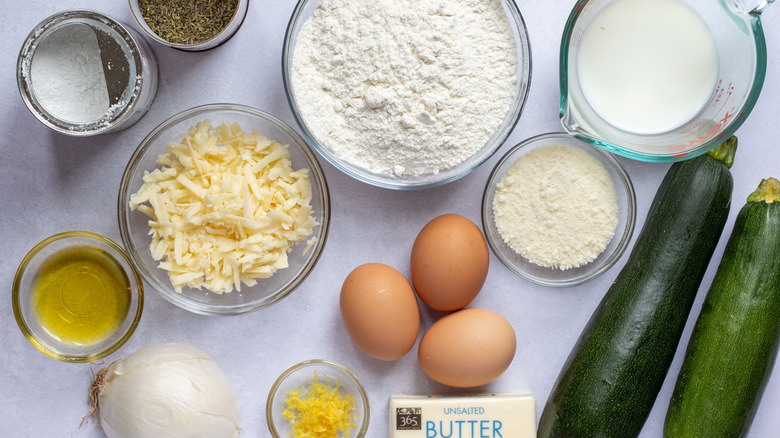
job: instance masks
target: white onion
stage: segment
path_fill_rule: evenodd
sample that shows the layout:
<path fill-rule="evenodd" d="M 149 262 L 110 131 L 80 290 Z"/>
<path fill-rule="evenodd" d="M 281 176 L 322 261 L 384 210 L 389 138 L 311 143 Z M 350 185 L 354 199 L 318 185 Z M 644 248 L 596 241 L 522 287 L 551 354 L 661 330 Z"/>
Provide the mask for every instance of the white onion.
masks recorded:
<path fill-rule="evenodd" d="M 164 343 L 149 346 L 140 350 L 124 359 L 113 363 L 96 374 L 90 390 L 90 402 L 94 415 L 108 438 L 236 438 L 239 434 L 239 405 L 231 383 L 220 367 L 205 353 L 193 347 L 177 343 Z"/>

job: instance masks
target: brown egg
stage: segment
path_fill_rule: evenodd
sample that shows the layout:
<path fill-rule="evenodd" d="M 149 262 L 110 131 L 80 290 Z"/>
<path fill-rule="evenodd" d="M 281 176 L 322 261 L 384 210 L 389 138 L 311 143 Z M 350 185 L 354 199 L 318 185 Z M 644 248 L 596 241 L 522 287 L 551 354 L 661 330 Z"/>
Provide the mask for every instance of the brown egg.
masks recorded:
<path fill-rule="evenodd" d="M 415 291 L 425 303 L 436 310 L 451 311 L 463 308 L 475 298 L 481 289 L 487 276 L 489 264 L 488 247 L 484 236 L 479 228 L 470 220 L 462 216 L 454 214 L 446 214 L 433 219 L 420 231 L 413 245 L 410 264 L 411 278 Z"/>
<path fill-rule="evenodd" d="M 477 308 L 467 308 L 445 316 L 434 323 L 424 335 L 418 348 L 418 359 L 422 369 L 429 377 L 443 384 L 455 387 L 473 387 L 486 384 L 496 379 L 508 368 L 514 357 L 516 349 L 516 338 L 513 328 L 505 318 L 489 310 Z"/>
<path fill-rule="evenodd" d="M 419 332 L 420 316 L 417 300 L 410 284 L 400 272 L 389 266 L 377 263 L 360 265 L 348 275 L 343 284 L 340 296 L 340 308 L 343 323 L 349 336 L 358 348 L 372 357 L 383 360 L 395 360 L 406 354 L 414 345 Z"/>

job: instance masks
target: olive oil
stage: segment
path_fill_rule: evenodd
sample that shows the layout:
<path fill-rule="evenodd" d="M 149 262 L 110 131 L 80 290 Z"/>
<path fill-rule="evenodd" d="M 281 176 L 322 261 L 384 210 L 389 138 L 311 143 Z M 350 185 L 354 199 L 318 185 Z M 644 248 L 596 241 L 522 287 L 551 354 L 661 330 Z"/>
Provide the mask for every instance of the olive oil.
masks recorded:
<path fill-rule="evenodd" d="M 131 287 L 129 279 L 119 263 L 107 251 L 86 244 L 55 251 L 43 264 L 32 284 L 32 304 L 33 312 L 40 325 L 52 335 L 63 342 L 78 345 L 88 345 L 97 343 L 107 338 L 119 328 L 128 313 L 131 299 Z"/>

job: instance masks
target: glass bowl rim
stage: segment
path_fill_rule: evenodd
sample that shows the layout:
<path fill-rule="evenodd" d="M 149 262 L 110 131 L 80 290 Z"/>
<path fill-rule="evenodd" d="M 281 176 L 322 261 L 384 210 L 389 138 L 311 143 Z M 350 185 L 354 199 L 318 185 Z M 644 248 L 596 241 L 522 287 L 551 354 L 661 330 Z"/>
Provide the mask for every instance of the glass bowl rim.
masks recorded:
<path fill-rule="evenodd" d="M 144 301 L 144 286 L 138 271 L 125 250 L 110 238 L 90 231 L 74 230 L 57 233 L 42 240 L 30 249 L 19 264 L 14 277 L 12 289 L 12 304 L 14 316 L 18 326 L 27 340 L 40 351 L 50 357 L 64 362 L 81 363 L 94 361 L 105 357 L 122 347 L 135 331 L 143 313 Z M 128 313 L 134 313 L 133 320 L 123 335 L 116 342 L 97 352 L 80 355 L 63 354 L 51 348 L 41 341 L 32 331 L 21 311 L 21 282 L 28 269 L 31 262 L 43 249 L 55 242 L 72 239 L 73 238 L 84 238 L 88 240 L 94 240 L 106 245 L 113 251 L 112 256 L 121 258 L 131 270 L 122 269 L 134 280 L 136 288 L 130 292 L 137 294 L 137 304 L 134 310 L 130 308 Z"/>
<path fill-rule="evenodd" d="M 525 84 L 519 88 L 519 93 L 513 97 L 507 114 L 517 107 L 502 132 L 499 127 L 492 135 L 500 134 L 496 139 L 491 151 L 459 172 L 446 177 L 427 181 L 417 181 L 411 182 L 400 180 L 393 181 L 385 175 L 376 174 L 340 159 L 321 145 L 304 121 L 293 96 L 291 80 L 292 58 L 294 47 L 292 43 L 294 29 L 303 25 L 305 21 L 298 26 L 304 8 L 313 2 L 319 2 L 323 0 L 298 0 L 289 20 L 283 40 L 282 55 L 282 78 L 285 95 L 292 114 L 303 135 L 317 152 L 332 165 L 350 177 L 367 184 L 382 188 L 398 190 L 412 190 L 436 187 L 459 179 L 468 175 L 493 156 L 503 145 L 514 130 L 523 112 L 529 95 L 532 78 L 532 58 L 528 28 L 515 0 L 499 0 L 509 12 L 505 15 L 509 21 L 515 25 L 511 31 L 520 51 L 523 55 L 523 59 L 518 59 L 518 84 L 525 78 Z M 488 145 L 487 141 L 479 150 L 456 166 L 462 165 Z M 424 175 L 430 177 L 438 174 Z M 443 169 L 444 173 L 450 169 Z"/>
<path fill-rule="evenodd" d="M 613 154 L 603 149 L 594 147 L 564 132 L 553 132 L 534 136 L 520 142 L 507 151 L 499 160 L 492 169 L 484 188 L 481 205 L 481 214 L 483 229 L 487 230 L 492 218 L 492 205 L 488 205 L 488 200 L 495 191 L 490 188 L 497 185 L 498 171 L 506 164 L 510 166 L 518 158 L 517 153 L 541 141 L 554 140 L 561 140 L 563 144 L 569 146 L 580 143 L 588 148 L 592 153 L 602 157 L 617 174 L 619 183 L 625 188 L 626 196 L 625 202 L 627 207 L 625 224 L 620 239 L 612 252 L 600 267 L 574 279 L 556 280 L 534 276 L 527 273 L 517 267 L 499 250 L 490 233 L 485 232 L 486 239 L 493 253 L 511 272 L 528 281 L 542 286 L 553 287 L 568 287 L 578 285 L 598 277 L 612 267 L 623 255 L 632 239 L 636 223 L 636 195 L 631 178 L 622 165 Z M 613 239 L 619 236 L 617 228 Z"/>
<path fill-rule="evenodd" d="M 342 365 L 333 361 L 325 359 L 310 359 L 298 363 L 288 368 L 280 374 L 273 384 L 269 392 L 266 403 L 266 420 L 270 433 L 276 438 L 280 438 L 273 419 L 274 398 L 280 389 L 283 383 L 294 373 L 309 367 L 321 365 L 327 368 L 331 368 L 345 374 L 355 385 L 358 389 L 359 398 L 364 410 L 362 421 L 360 425 L 357 429 L 357 434 L 355 438 L 360 438 L 366 435 L 370 418 L 370 409 L 368 397 L 363 386 L 357 378 L 349 369 Z"/>
<path fill-rule="evenodd" d="M 303 283 L 317 264 L 323 252 L 329 232 L 331 213 L 329 187 L 323 170 L 316 156 L 307 142 L 283 121 L 267 112 L 245 105 L 229 103 L 215 103 L 192 107 L 176 114 L 160 123 L 141 141 L 129 160 L 121 179 L 117 203 L 117 212 L 121 239 L 128 248 L 129 257 L 143 278 L 165 299 L 175 305 L 193 313 L 205 315 L 233 315 L 247 313 L 271 306 L 288 296 Z M 174 291 L 167 285 L 160 282 L 151 272 L 147 272 L 145 264 L 140 259 L 140 249 L 135 247 L 132 242 L 130 226 L 127 222 L 126 213 L 128 209 L 124 201 L 129 195 L 130 175 L 135 172 L 141 157 L 147 153 L 154 141 L 171 126 L 196 115 L 213 111 L 232 111 L 259 118 L 277 127 L 290 137 L 311 163 L 310 173 L 316 176 L 309 181 L 319 186 L 323 199 L 321 232 L 315 245 L 311 248 L 312 256 L 298 276 L 294 277 L 281 288 L 263 300 L 226 307 L 197 303 Z"/>

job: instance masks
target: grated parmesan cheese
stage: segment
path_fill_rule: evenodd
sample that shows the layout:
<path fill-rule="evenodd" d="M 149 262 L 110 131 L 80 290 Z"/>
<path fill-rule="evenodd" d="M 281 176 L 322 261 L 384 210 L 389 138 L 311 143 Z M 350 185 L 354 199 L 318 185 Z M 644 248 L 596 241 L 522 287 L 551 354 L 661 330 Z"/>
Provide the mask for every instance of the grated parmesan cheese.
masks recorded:
<path fill-rule="evenodd" d="M 234 288 L 240 291 L 242 283 L 250 286 L 288 266 L 287 255 L 295 243 L 308 237 L 317 224 L 312 215 L 311 199 L 312 192 L 307 169 L 294 170 L 291 165 L 288 148 L 256 132 L 244 133 L 238 124 L 222 124 L 214 129 L 206 119 L 182 135 L 181 141 L 168 143 L 166 152 L 158 157 L 156 162 L 163 167 L 144 173 L 142 186 L 130 199 L 129 206 L 150 216 L 151 253 L 160 268 L 165 269 L 175 290 L 180 293 L 183 287 L 202 288 L 218 293 L 231 292 Z M 314 243 L 310 238 L 305 251 Z"/>
<path fill-rule="evenodd" d="M 505 243 L 517 253 L 536 265 L 564 270 L 580 267 L 596 259 L 608 245 L 614 235 L 618 222 L 618 204 L 616 190 L 608 172 L 601 163 L 585 151 L 566 145 L 549 145 L 534 149 L 517 159 L 508 169 L 497 186 L 493 206 L 496 227 Z"/>
<path fill-rule="evenodd" d="M 314 380 L 310 381 L 307 386 L 290 391 L 285 401 L 286 406 L 282 414 L 283 418 L 289 421 L 292 426 L 291 437 L 322 438 L 333 438 L 338 436 L 349 437 L 352 429 L 356 428 L 357 413 L 354 396 L 350 394 L 343 396 L 339 393 L 340 382 L 336 381 L 334 385 L 328 381 L 320 382 L 315 372 Z"/>

